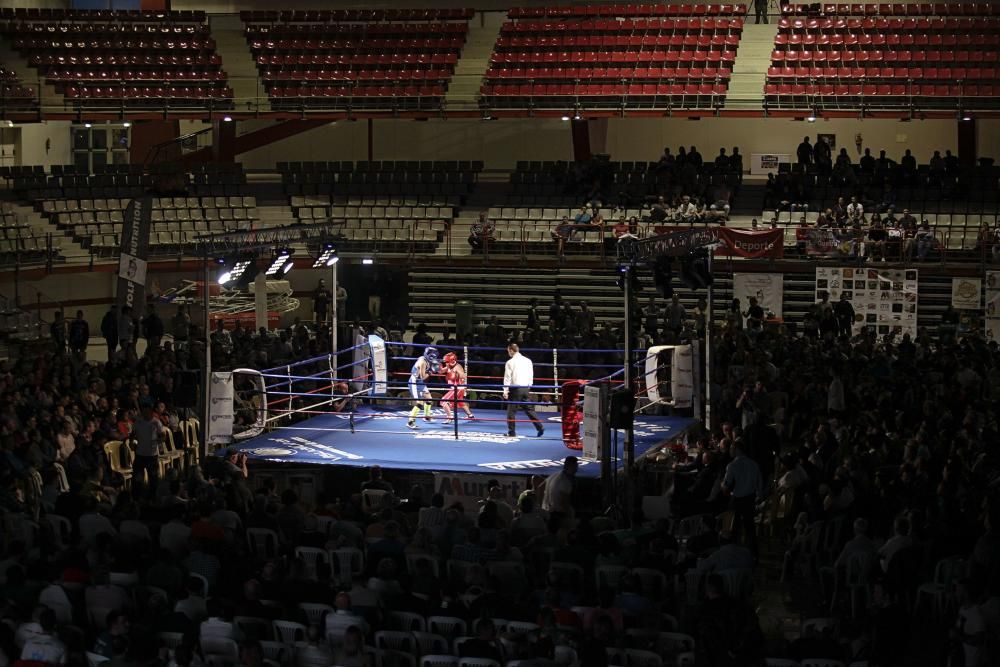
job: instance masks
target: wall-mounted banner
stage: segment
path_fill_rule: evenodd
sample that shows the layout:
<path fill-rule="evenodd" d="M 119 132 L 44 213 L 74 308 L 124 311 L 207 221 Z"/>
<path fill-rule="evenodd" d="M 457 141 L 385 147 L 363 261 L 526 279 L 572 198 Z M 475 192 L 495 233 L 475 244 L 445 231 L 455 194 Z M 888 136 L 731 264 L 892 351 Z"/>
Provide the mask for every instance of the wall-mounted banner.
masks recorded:
<path fill-rule="evenodd" d="M 129 306 L 133 311 L 133 316 L 138 317 L 144 313 L 145 290 L 152 208 L 152 197 L 145 196 L 131 201 L 125 210 L 122 229 L 116 299 L 119 313 L 123 306 Z"/>
<path fill-rule="evenodd" d="M 853 333 L 857 334 L 866 328 L 881 336 L 894 332 L 899 337 L 908 332 L 913 339 L 917 332 L 918 274 L 917 269 L 883 270 L 849 267 L 816 267 L 816 300 L 820 301 L 823 292 L 828 293 L 830 302 L 835 303 L 843 296 L 852 303 L 855 314 Z"/>
<path fill-rule="evenodd" d="M 783 275 L 772 273 L 733 273 L 733 296 L 740 299 L 740 306 L 744 313 L 749 306 L 749 298 L 754 297 L 766 313 L 773 313 L 777 318 L 782 318 L 783 288 Z"/>
<path fill-rule="evenodd" d="M 951 304 L 954 309 L 959 310 L 982 310 L 982 305 L 981 295 L 982 287 L 982 280 L 979 278 L 961 278 L 957 277 L 952 279 L 952 289 Z"/>
<path fill-rule="evenodd" d="M 751 153 L 750 162 L 750 173 L 753 175 L 761 175 L 771 173 L 777 175 L 781 163 L 790 164 L 793 157 L 789 154 L 773 154 Z"/>
<path fill-rule="evenodd" d="M 656 242 L 646 238 L 642 243 L 655 242 L 657 247 L 653 254 L 659 253 L 677 256 L 677 249 L 690 250 L 708 245 L 714 245 L 714 255 L 719 256 L 736 256 L 748 258 L 783 258 L 783 229 L 766 229 L 757 231 L 734 229 L 726 227 L 710 227 L 694 230 L 669 226 L 654 227 L 654 232 L 662 237 Z"/>

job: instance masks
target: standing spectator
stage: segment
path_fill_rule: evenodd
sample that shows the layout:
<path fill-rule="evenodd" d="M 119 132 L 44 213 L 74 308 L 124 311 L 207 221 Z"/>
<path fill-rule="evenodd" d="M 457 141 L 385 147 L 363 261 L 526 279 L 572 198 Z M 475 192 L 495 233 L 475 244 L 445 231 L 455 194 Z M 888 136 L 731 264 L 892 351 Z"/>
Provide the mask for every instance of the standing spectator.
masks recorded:
<path fill-rule="evenodd" d="M 734 513 L 733 536 L 739 534 L 756 558 L 757 552 L 757 545 L 755 532 L 754 515 L 756 500 L 764 493 L 763 481 L 758 464 L 745 454 L 742 442 L 738 441 L 732 447 L 733 459 L 726 468 L 722 488 L 731 498 L 731 509 Z"/>
<path fill-rule="evenodd" d="M 181 349 L 187 346 L 190 333 L 191 320 L 184 305 L 179 305 L 176 313 L 171 320 L 171 331 L 173 338 L 175 351 Z"/>
<path fill-rule="evenodd" d="M 807 135 L 797 148 L 797 158 L 799 164 L 811 164 L 813 160 L 814 151 L 813 147 L 810 143 L 810 139 Z"/>
<path fill-rule="evenodd" d="M 962 664 L 966 667 L 984 667 L 989 663 L 985 647 L 986 639 L 986 622 L 979 604 L 977 593 L 972 582 L 968 579 L 964 579 L 957 584 L 958 614 L 950 636 L 957 650 L 961 652 Z"/>
<path fill-rule="evenodd" d="M 532 297 L 529 302 L 526 325 L 528 329 L 538 331 L 541 327 L 541 318 L 539 313 L 538 298 Z"/>
<path fill-rule="evenodd" d="M 327 321 L 327 319 L 332 298 L 331 292 L 326 286 L 325 279 L 320 279 L 313 294 L 313 318 L 316 323 L 322 323 Z"/>
<path fill-rule="evenodd" d="M 84 318 L 82 310 L 78 310 L 76 314 L 76 318 L 69 323 L 69 334 L 68 334 L 70 350 L 75 353 L 85 356 L 89 342 L 90 333 L 89 324 Z"/>
<path fill-rule="evenodd" d="M 579 463 L 576 456 L 566 456 L 562 470 L 550 476 L 545 483 L 542 504 L 542 509 L 553 517 L 564 520 L 573 518 L 572 494 L 574 487 L 574 483 Z"/>
<path fill-rule="evenodd" d="M 164 325 L 162 320 L 157 313 L 154 305 L 150 304 L 147 309 L 147 313 L 142 322 L 142 333 L 147 342 L 147 349 L 155 349 L 159 348 L 164 332 Z"/>
<path fill-rule="evenodd" d="M 768 0 L 754 0 L 755 18 L 755 24 L 768 24 Z"/>
<path fill-rule="evenodd" d="M 732 152 L 730 155 L 730 172 L 738 176 L 737 182 L 742 184 L 742 177 L 744 169 L 743 156 L 739 151 L 739 147 L 733 147 Z"/>
<path fill-rule="evenodd" d="M 147 407 L 142 410 L 141 418 L 137 420 L 133 426 L 133 434 L 136 440 L 135 456 L 133 464 L 133 482 L 136 487 L 135 493 L 137 498 L 142 498 L 144 488 L 150 496 L 155 492 L 159 479 L 159 462 L 160 444 L 164 438 L 162 422 L 154 418 L 151 408 Z M 144 482 L 143 475 L 144 471 L 149 479 Z M 148 483 L 148 487 L 143 486 Z"/>
<path fill-rule="evenodd" d="M 842 292 L 839 300 L 834 306 L 834 313 L 837 319 L 839 334 L 850 337 L 852 334 L 852 329 L 855 317 L 855 312 L 853 306 L 846 293 Z"/>
<path fill-rule="evenodd" d="M 665 311 L 665 319 L 666 329 L 672 332 L 675 336 L 679 335 L 682 328 L 687 317 L 687 312 L 685 306 L 679 302 L 679 295 L 675 294 L 671 297 L 671 301 Z"/>
<path fill-rule="evenodd" d="M 135 354 L 135 324 L 132 315 L 132 308 L 126 305 L 121 308 L 117 322 L 118 332 L 118 341 L 122 351 L 123 358 L 128 359 L 130 353 Z"/>
<path fill-rule="evenodd" d="M 67 324 L 64 318 L 62 311 L 55 311 L 52 324 L 50 326 L 50 336 L 53 343 L 54 350 L 56 354 L 60 356 L 66 352 L 67 332 Z"/>
<path fill-rule="evenodd" d="M 584 334 L 593 330 L 596 322 L 594 313 L 590 310 L 586 301 L 579 301 L 579 309 L 575 315 L 577 331 Z"/>
<path fill-rule="evenodd" d="M 113 302 L 109 307 L 108 312 L 102 317 L 101 328 L 102 335 L 106 342 L 109 361 L 113 358 L 118 346 L 118 326 L 117 322 L 118 318 L 115 304 Z"/>
<path fill-rule="evenodd" d="M 339 281 L 335 296 L 336 304 L 336 311 L 338 322 L 346 322 L 346 305 L 348 298 L 348 293 L 346 289 Z"/>

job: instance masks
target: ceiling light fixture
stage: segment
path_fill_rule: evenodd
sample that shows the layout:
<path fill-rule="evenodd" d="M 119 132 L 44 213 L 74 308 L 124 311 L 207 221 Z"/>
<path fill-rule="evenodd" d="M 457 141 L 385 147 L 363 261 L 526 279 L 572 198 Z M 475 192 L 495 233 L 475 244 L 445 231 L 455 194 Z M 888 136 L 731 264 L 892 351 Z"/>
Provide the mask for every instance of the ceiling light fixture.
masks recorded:
<path fill-rule="evenodd" d="M 292 249 L 283 248 L 276 251 L 271 263 L 265 272 L 265 276 L 271 277 L 279 274 L 283 275 L 291 270 L 293 262 L 290 259 L 293 253 Z"/>
<path fill-rule="evenodd" d="M 330 267 L 336 264 L 339 260 L 336 248 L 331 244 L 325 244 L 321 252 L 314 262 L 312 269 L 313 268 L 317 268 Z"/>

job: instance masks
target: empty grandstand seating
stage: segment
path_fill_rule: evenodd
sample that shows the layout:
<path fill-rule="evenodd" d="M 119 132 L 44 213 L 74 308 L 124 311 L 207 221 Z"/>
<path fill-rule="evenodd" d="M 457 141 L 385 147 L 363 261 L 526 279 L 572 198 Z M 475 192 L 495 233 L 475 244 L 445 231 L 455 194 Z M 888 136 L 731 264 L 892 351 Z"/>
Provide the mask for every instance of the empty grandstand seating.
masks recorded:
<path fill-rule="evenodd" d="M 286 193 L 290 195 L 318 195 L 335 193 L 350 195 L 413 195 L 462 196 L 468 193 L 475 183 L 483 167 L 483 161 L 386 161 L 278 162 L 277 168 L 282 177 Z"/>
<path fill-rule="evenodd" d="M 232 95 L 203 12 L 163 12 L 5 9 L 0 15 L 0 29 L 10 39 L 14 49 L 22 54 L 56 90 L 76 105 L 88 108 L 126 105 L 130 108 L 163 106 L 226 107 Z"/>
<path fill-rule="evenodd" d="M 246 34 L 274 108 L 430 109 L 439 108 L 466 38 L 471 10 L 421 10 L 367 10 L 267 12 L 251 11 L 240 13 L 246 24 Z"/>
<path fill-rule="evenodd" d="M 635 108 L 716 108 L 723 105 L 743 26 L 744 5 L 594 5 L 590 6 L 512 9 L 497 41 L 482 91 L 485 107 L 519 107 L 560 109 Z"/>
<path fill-rule="evenodd" d="M 24 84 L 13 70 L 6 68 L 0 63 L 0 109 L 7 110 L 21 110 L 34 107 L 35 89 Z"/>
<path fill-rule="evenodd" d="M 1000 49 L 1000 18 L 992 18 L 996 6 L 949 4 L 903 6 L 930 8 L 923 15 L 896 5 L 828 5 L 822 16 L 782 17 L 767 77 L 765 95 L 768 106 L 805 109 L 867 106 L 874 108 L 904 107 L 961 109 L 992 108 L 1000 105 L 1000 83 L 997 66 Z"/>

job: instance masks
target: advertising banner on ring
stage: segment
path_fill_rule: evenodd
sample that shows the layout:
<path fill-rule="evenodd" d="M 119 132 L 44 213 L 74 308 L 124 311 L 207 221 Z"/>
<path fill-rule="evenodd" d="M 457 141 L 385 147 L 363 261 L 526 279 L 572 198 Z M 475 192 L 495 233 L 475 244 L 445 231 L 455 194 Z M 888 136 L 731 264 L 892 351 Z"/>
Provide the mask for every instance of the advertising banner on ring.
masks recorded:
<path fill-rule="evenodd" d="M 647 350 L 645 380 L 647 396 L 652 403 L 664 402 L 677 408 L 688 408 L 693 404 L 694 384 L 694 361 L 691 344 L 680 346 L 654 346 Z M 665 361 L 667 355 L 670 360 L 670 396 L 661 395 L 661 361 Z"/>
<path fill-rule="evenodd" d="M 207 443 L 211 445 L 226 445 L 233 441 L 234 413 L 234 391 L 233 374 L 229 372 L 213 372 L 211 376 L 209 396 L 210 405 L 209 410 L 209 423 L 207 431 Z"/>
<path fill-rule="evenodd" d="M 487 498 L 488 484 L 493 478 L 500 482 L 504 500 L 511 508 L 515 507 L 519 496 L 526 488 L 526 480 L 531 471 L 526 471 L 525 476 L 513 475 L 491 476 L 488 469 L 481 473 L 469 473 L 437 471 L 433 472 L 435 493 L 441 493 L 445 500 L 445 506 L 448 507 L 457 501 L 461 503 L 466 514 L 474 515 L 478 513 L 481 507 L 479 501 Z M 540 506 L 541 499 L 539 497 L 537 501 Z"/>
<path fill-rule="evenodd" d="M 372 382 L 370 391 L 370 395 L 383 395 L 387 393 L 388 389 L 387 385 L 388 377 L 386 352 L 385 343 L 382 338 L 376 335 L 369 335 L 368 340 L 371 360 Z"/>
<path fill-rule="evenodd" d="M 777 318 L 782 318 L 783 286 L 783 274 L 767 273 L 733 273 L 733 296 L 740 299 L 740 306 L 744 313 L 749 306 L 749 298 L 754 297 L 766 313 L 771 311 Z"/>
<path fill-rule="evenodd" d="M 583 453 L 584 458 L 600 461 L 609 444 L 608 403 L 609 399 L 607 387 L 603 385 L 589 385 L 584 388 L 582 433 Z"/>
<path fill-rule="evenodd" d="M 986 305 L 986 313 L 985 322 L 987 341 L 1000 341 L 1000 271 L 987 271 L 985 299 Z"/>
<path fill-rule="evenodd" d="M 149 241 L 151 227 L 152 197 L 144 196 L 132 200 L 125 210 L 122 230 L 116 296 L 116 302 L 120 313 L 122 305 L 132 307 L 134 316 L 141 316 L 144 305 Z"/>

